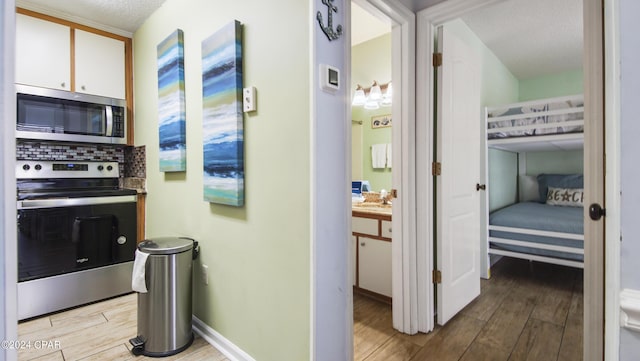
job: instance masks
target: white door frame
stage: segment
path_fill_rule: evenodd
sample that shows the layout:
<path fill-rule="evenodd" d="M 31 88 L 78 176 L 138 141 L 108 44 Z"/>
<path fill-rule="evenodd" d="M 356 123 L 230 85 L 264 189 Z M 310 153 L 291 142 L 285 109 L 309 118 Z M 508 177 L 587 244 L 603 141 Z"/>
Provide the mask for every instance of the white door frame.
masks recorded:
<path fill-rule="evenodd" d="M 416 292 L 417 284 L 416 214 L 415 179 L 415 80 L 415 37 L 416 31 L 415 14 L 397 1 L 393 0 L 352 0 L 375 16 L 391 20 L 392 24 L 392 79 L 394 87 L 392 114 L 394 121 L 392 136 L 393 151 L 392 186 L 398 190 L 398 198 L 394 201 L 392 223 L 393 234 L 392 251 L 392 303 L 393 327 L 401 332 L 412 334 L 418 332 L 417 316 L 418 300 Z"/>
<path fill-rule="evenodd" d="M 17 255 L 16 230 L 17 226 L 15 221 L 16 203 L 11 201 L 16 198 L 16 184 L 14 174 L 16 158 L 15 133 L 15 123 L 7 121 L 0 124 L 0 147 L 3 161 L 0 167 L 0 197 L 2 204 L 0 211 L 0 246 L 4 249 L 0 252 L 3 256 L 3 271 L 1 272 L 0 289 L 3 299 L 0 303 L 0 323 L 2 328 L 0 334 L 4 340 L 17 340 L 17 334 Z M 0 1 L 0 34 L 0 53 L 12 55 L 0 58 L 0 113 L 4 119 L 16 119 L 14 80 L 14 66 L 15 20 L 15 2 L 12 0 Z M 0 359 L 17 360 L 17 353 L 15 349 L 5 348 L 0 351 Z"/>
<path fill-rule="evenodd" d="M 604 76 L 605 98 L 605 151 L 606 155 L 605 186 L 605 195 L 607 210 L 607 215 L 605 219 L 605 239 L 610 241 L 605 242 L 605 263 L 604 318 L 605 322 L 604 327 L 605 340 L 604 345 L 604 359 L 613 361 L 619 359 L 620 311 L 619 305 L 620 281 L 620 244 L 619 240 L 621 235 L 620 215 L 621 203 L 620 148 L 620 67 L 619 44 L 620 35 L 619 24 L 619 0 L 609 0 L 605 2 L 604 15 L 604 34 L 605 72 Z"/>
<path fill-rule="evenodd" d="M 432 147 L 433 134 L 432 123 L 432 116 L 434 108 L 432 89 L 434 84 L 431 57 L 434 50 L 434 31 L 437 26 L 483 6 L 499 2 L 504 0 L 449 0 L 419 12 L 417 16 L 417 64 L 423 65 L 417 68 L 417 122 L 416 126 L 417 148 L 416 161 L 421 166 L 416 169 L 418 197 L 417 210 L 420 227 L 418 229 L 418 249 L 427 254 L 424 258 L 420 257 L 418 267 L 422 271 L 418 274 L 420 331 L 427 332 L 433 330 L 433 319 L 431 315 L 433 308 L 433 286 L 430 274 L 433 267 L 433 223 L 432 206 L 434 198 L 433 191 L 433 182 L 428 165 L 433 160 Z M 593 236 L 599 231 L 594 231 L 591 224 L 586 224 L 585 229 L 586 249 L 585 254 L 595 255 L 591 257 L 585 257 L 585 269 L 592 270 L 584 274 L 585 292 L 585 320 L 584 349 L 585 360 L 600 359 L 603 351 L 604 303 L 604 260 L 601 252 L 597 252 L 599 246 L 603 249 L 602 241 Z M 592 24 L 602 18 L 602 6 L 600 0 L 584 0 L 585 28 L 585 54 L 593 54 L 585 57 L 585 74 L 602 74 L 603 65 L 601 60 L 604 50 L 598 36 L 602 37 L 602 29 Z M 590 99 L 591 109 L 585 110 L 586 117 L 601 118 L 603 110 L 603 79 L 591 76 L 585 79 L 585 99 Z M 595 189 L 590 198 L 604 204 L 602 191 Z M 607 14 L 608 30 L 613 27 L 611 14 Z M 590 161 L 599 155 L 585 153 L 585 159 Z M 595 149 L 591 152 L 600 151 L 600 162 L 603 149 Z M 607 253 L 615 251 L 607 244 Z M 611 334 L 607 334 L 607 341 L 611 341 Z M 588 177 L 588 169 L 585 173 L 585 183 Z M 608 79 L 616 74 L 608 74 Z M 608 269 L 615 267 L 611 264 Z"/>

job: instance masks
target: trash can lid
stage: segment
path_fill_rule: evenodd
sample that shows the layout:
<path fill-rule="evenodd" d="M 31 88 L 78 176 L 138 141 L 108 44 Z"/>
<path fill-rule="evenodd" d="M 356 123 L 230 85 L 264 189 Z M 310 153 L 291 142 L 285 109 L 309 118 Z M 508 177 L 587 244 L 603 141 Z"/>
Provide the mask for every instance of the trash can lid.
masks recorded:
<path fill-rule="evenodd" d="M 138 245 L 138 249 L 142 252 L 150 254 L 175 254 L 187 251 L 192 249 L 194 241 L 193 239 L 185 237 L 157 237 L 159 238 L 147 239 L 145 240 Z"/>

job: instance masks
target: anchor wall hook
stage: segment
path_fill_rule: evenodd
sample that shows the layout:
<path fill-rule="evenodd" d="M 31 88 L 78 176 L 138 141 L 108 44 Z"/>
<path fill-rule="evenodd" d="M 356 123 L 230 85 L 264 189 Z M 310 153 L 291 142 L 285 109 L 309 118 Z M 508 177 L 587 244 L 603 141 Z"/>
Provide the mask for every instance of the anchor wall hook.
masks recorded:
<path fill-rule="evenodd" d="M 338 12 L 338 7 L 333 5 L 334 0 L 322 0 L 322 3 L 327 6 L 328 10 L 328 22 L 327 26 L 324 26 L 323 21 L 323 17 L 320 11 L 317 12 L 317 19 L 320 26 L 323 31 L 330 41 L 338 39 L 342 34 L 342 26 L 339 24 L 334 32 L 333 25 L 333 12 Z"/>

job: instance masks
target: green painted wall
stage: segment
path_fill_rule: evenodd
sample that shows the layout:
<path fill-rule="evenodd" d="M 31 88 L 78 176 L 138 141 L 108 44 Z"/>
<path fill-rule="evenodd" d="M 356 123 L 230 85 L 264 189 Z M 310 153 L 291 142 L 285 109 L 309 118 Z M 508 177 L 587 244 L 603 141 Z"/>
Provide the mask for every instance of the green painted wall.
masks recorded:
<path fill-rule="evenodd" d="M 380 143 L 387 144 L 392 143 L 392 127 L 372 129 L 371 118 L 375 116 L 391 114 L 391 107 L 382 107 L 376 110 L 368 110 L 361 106 L 353 106 L 352 111 L 352 120 L 362 121 L 362 125 L 353 125 L 362 128 L 362 164 L 352 163 L 352 174 L 359 174 L 360 170 L 363 179 L 369 180 L 374 191 L 387 190 L 391 189 L 392 181 L 392 173 L 391 168 L 376 169 L 372 168 L 371 145 Z M 392 66 L 391 61 L 391 34 L 389 33 L 352 47 L 352 96 L 358 83 L 366 88 L 371 86 L 374 80 L 381 84 L 391 81 Z"/>
<path fill-rule="evenodd" d="M 576 70 L 528 79 L 520 80 L 520 101 L 525 101 L 552 97 L 573 95 L 583 93 L 583 72 L 581 68 Z M 552 173 L 583 173 L 583 151 L 578 151 L 570 152 L 558 151 L 554 152 L 531 153 L 526 155 L 527 159 L 527 174 Z"/>
<path fill-rule="evenodd" d="M 310 356 L 310 256 L 311 252 L 310 201 L 310 55 L 309 44 L 311 20 L 308 1 L 286 0 L 274 3 L 257 0 L 224 3 L 201 0 L 167 0 L 134 35 L 135 113 L 135 144 L 147 146 L 147 236 L 183 235 L 193 237 L 201 243 L 200 259 L 193 264 L 197 271 L 202 263 L 209 266 L 209 285 L 204 285 L 199 271 L 194 273 L 194 315 L 257 360 L 305 360 Z M 243 23 L 243 55 L 244 84 L 256 86 L 258 111 L 244 117 L 246 206 L 239 208 L 203 202 L 201 41 L 234 19 Z M 156 45 L 177 28 L 184 30 L 187 137 L 187 171 L 179 173 L 160 173 L 158 163 L 158 105 Z"/>
<path fill-rule="evenodd" d="M 581 68 L 575 70 L 527 79 L 521 79 L 519 89 L 520 97 L 519 101 L 524 101 L 554 97 L 579 94 L 583 93 L 583 72 Z"/>
<path fill-rule="evenodd" d="M 543 173 L 570 174 L 576 173 L 579 174 L 583 174 L 583 150 L 576 150 L 574 151 L 563 151 L 541 152 L 532 152 L 526 154 L 527 175 L 535 175 Z"/>

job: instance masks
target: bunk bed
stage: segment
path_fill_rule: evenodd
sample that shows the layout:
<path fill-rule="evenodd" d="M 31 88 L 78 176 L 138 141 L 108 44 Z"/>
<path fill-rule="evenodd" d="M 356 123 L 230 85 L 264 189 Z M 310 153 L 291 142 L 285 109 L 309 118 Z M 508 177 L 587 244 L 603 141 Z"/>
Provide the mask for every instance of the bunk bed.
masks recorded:
<path fill-rule="evenodd" d="M 580 268 L 583 268 L 584 250 L 583 211 L 583 176 L 579 174 L 550 174 L 528 175 L 520 163 L 518 186 L 520 190 L 518 202 L 490 213 L 488 217 L 488 254 L 493 255 L 513 257 Z M 529 102 L 525 102 L 485 109 L 486 121 L 487 147 L 514 152 L 519 154 L 538 151 L 578 150 L 583 148 L 583 96 L 575 96 L 545 99 Z"/>

